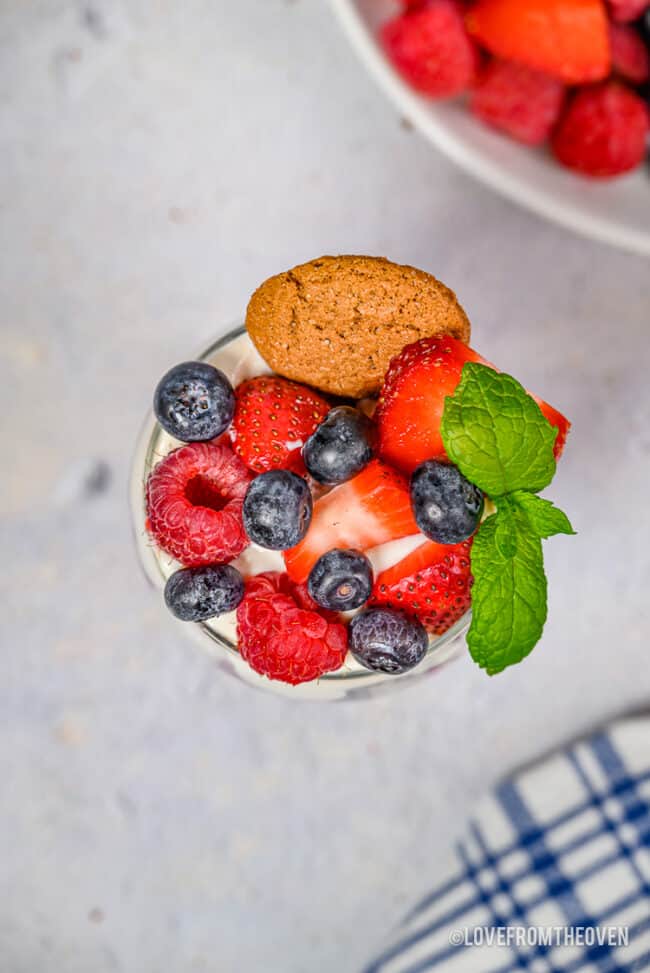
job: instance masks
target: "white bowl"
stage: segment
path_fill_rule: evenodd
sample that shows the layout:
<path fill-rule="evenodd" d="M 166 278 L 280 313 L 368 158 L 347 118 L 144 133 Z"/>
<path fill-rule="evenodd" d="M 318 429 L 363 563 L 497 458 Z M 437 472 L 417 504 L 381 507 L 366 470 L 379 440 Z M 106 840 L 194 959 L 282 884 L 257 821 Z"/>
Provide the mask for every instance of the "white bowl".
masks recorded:
<path fill-rule="evenodd" d="M 644 255 L 650 255 L 650 183 L 647 165 L 629 175 L 608 181 L 584 179 L 559 166 L 547 152 L 524 147 L 488 128 L 473 118 L 461 101 L 432 101 L 414 93 L 391 67 L 377 42 L 377 30 L 380 24 L 397 10 L 396 0 L 330 0 L 349 38 L 363 62 L 403 116 L 407 118 L 434 144 L 467 171 L 507 197 L 550 219 L 587 236 Z"/>

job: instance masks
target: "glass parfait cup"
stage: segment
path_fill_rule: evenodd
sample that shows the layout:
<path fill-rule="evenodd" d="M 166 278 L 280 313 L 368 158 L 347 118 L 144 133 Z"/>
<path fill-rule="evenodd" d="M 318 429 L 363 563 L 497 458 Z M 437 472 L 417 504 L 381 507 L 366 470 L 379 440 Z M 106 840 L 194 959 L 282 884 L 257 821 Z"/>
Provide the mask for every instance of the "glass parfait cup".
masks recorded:
<path fill-rule="evenodd" d="M 397 675 L 365 669 L 349 652 L 342 667 L 313 681 L 294 686 L 262 676 L 251 669 L 237 649 L 235 612 L 199 623 L 180 622 L 170 615 L 171 621 L 202 647 L 215 661 L 219 669 L 254 687 L 292 698 L 319 701 L 358 699 L 403 687 L 434 671 L 457 655 L 465 645 L 464 635 L 470 625 L 471 615 L 469 610 L 441 636 L 431 636 L 426 656 L 413 670 Z M 150 473 L 162 458 L 181 444 L 162 429 L 152 411 L 147 417 L 137 442 L 131 474 L 130 497 L 134 534 L 138 554 L 147 579 L 162 594 L 167 578 L 181 566 L 156 545 L 146 529 L 145 486 Z M 252 346 L 243 324 L 230 329 L 199 355 L 198 359 L 209 362 L 222 370 L 235 385 L 246 378 L 269 370 Z M 269 552 L 252 545 L 236 562 L 243 574 L 280 569 L 278 552 Z"/>

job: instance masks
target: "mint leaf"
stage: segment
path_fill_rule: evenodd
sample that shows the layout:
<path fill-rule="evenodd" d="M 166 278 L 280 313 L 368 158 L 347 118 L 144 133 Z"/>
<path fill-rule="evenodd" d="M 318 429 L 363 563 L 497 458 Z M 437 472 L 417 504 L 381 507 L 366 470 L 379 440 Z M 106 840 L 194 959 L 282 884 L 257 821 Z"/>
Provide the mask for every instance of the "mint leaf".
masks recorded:
<path fill-rule="evenodd" d="M 553 450 L 557 431 L 545 418 L 536 402 L 515 379 L 481 364 L 469 362 L 464 365 L 461 381 L 452 396 L 446 398 L 441 427 L 442 438 L 448 457 L 461 471 L 467 479 L 493 498 L 518 490 L 539 491 L 549 484 L 555 473 Z"/>
<path fill-rule="evenodd" d="M 568 518 L 564 512 L 554 506 L 552 502 L 525 491 L 514 491 L 509 498 L 525 515 L 531 528 L 539 538 L 548 538 L 557 534 L 575 535 L 575 533 Z"/>
<path fill-rule="evenodd" d="M 544 571 L 541 540 L 532 529 L 524 511 L 508 498 L 500 498 L 498 511 L 485 520 L 474 538 L 471 555 L 472 573 L 475 579 L 472 591 L 472 622 L 466 639 L 474 661 L 492 676 L 519 662 L 530 653 L 542 635 L 547 615 L 547 583 Z"/>
<path fill-rule="evenodd" d="M 461 380 L 453 395 L 446 398 L 441 427 L 442 440 L 448 456 L 470 482 L 477 486 L 493 500 L 498 511 L 485 520 L 474 537 L 471 556 L 474 585 L 472 591 L 472 622 L 466 639 L 473 659 L 492 676 L 527 657 L 541 637 L 547 615 L 547 584 L 543 566 L 542 539 L 558 533 L 574 534 L 566 514 L 535 494 L 549 484 L 555 473 L 554 447 L 557 431 L 546 419 L 535 401 L 515 379 L 478 363 L 470 362 L 464 365 Z"/>

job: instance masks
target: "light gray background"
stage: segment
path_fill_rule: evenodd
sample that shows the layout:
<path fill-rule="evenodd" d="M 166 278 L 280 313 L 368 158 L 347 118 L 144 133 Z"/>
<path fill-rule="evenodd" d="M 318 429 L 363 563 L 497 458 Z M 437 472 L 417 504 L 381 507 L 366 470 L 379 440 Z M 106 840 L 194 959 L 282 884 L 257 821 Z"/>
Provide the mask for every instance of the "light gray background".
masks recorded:
<path fill-rule="evenodd" d="M 510 769 L 600 720 L 649 700 L 647 483 L 650 473 L 649 263 L 581 240 L 529 216 L 470 181 L 403 126 L 356 62 L 323 0 L 87 0 L 4 0 L 0 5 L 0 87 L 2 170 L 2 569 L 0 943 L 1 973 L 127 973 L 264 971 L 268 973 L 353 973 L 412 899 L 435 881 L 438 862 L 482 791 Z M 551 616 L 543 642 L 526 664 L 491 681 L 464 659 L 400 694 L 364 704 L 301 705 L 254 692 L 217 674 L 208 658 L 181 636 L 140 574 L 130 537 L 126 487 L 133 442 L 157 376 L 241 315 L 250 291 L 267 275 L 326 251 L 380 253 L 430 269 L 457 290 L 474 323 L 475 346 L 574 418 L 574 432 L 552 492 L 581 533 L 547 545 Z"/>

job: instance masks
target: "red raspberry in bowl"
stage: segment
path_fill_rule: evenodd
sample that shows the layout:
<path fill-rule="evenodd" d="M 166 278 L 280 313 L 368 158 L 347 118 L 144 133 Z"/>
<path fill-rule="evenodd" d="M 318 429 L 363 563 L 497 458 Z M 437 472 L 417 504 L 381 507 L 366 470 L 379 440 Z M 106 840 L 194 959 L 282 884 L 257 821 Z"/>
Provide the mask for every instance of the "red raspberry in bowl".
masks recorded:
<path fill-rule="evenodd" d="M 505 132 L 517 140 L 530 145 L 541 144 L 547 139 L 560 114 L 564 98 L 565 88 L 562 82 L 542 72 L 514 62 L 494 59 L 482 71 L 473 92 L 471 103 L 471 110 L 486 123 Z"/>
<path fill-rule="evenodd" d="M 241 461 L 225 443 L 212 442 L 189 444 L 171 452 L 156 466 L 150 475 L 146 487 L 147 528 L 164 551 L 187 567 L 228 562 L 238 556 L 248 544 L 242 521 L 242 508 L 245 493 L 252 476 Z"/>
<path fill-rule="evenodd" d="M 247 583 L 244 597 L 237 610 L 237 634 L 240 653 L 252 668 L 262 675 L 294 685 L 316 679 L 325 673 L 339 669 L 343 663 L 347 652 L 347 631 L 335 613 L 318 608 L 309 595 L 305 586 L 294 584 L 287 575 L 279 572 L 266 572 L 251 578 Z"/>
<path fill-rule="evenodd" d="M 631 26 L 612 23 L 610 27 L 610 40 L 613 68 L 616 74 L 634 84 L 641 84 L 650 78 L 650 53 L 639 33 Z"/>
<path fill-rule="evenodd" d="M 384 24 L 381 31 L 381 40 L 387 55 L 400 73 L 416 90 L 431 96 L 450 96 L 464 91 L 473 81 L 479 64 L 479 54 L 464 26 L 462 10 L 454 0 L 430 0 L 425 4 L 413 7 Z"/>
<path fill-rule="evenodd" d="M 554 135 L 552 145 L 556 157 L 565 166 L 592 177 L 611 177 L 633 170 L 645 157 L 647 137 L 650 131 L 650 118 L 643 100 L 635 93 L 617 82 L 609 82 L 579 90 L 569 105 Z"/>
<path fill-rule="evenodd" d="M 608 0 L 608 4 L 612 17 L 616 22 L 623 23 L 629 23 L 639 18 L 650 6 L 650 0 Z"/>

